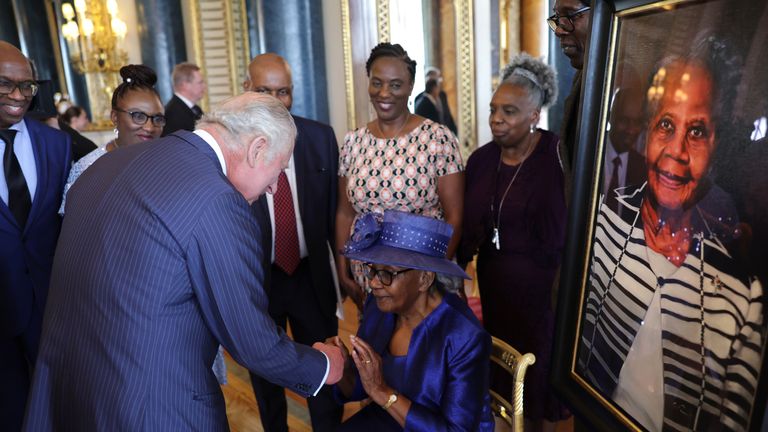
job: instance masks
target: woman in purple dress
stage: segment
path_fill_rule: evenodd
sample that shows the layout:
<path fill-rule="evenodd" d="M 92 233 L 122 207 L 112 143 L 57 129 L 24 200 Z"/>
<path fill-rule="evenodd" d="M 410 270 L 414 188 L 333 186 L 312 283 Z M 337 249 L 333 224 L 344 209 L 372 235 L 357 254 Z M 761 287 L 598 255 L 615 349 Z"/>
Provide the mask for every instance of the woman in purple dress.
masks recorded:
<path fill-rule="evenodd" d="M 467 162 L 462 241 L 458 251 L 459 264 L 464 266 L 477 254 L 477 273 L 485 328 L 491 334 L 500 338 L 522 352 L 533 352 L 537 362 L 527 370 L 524 413 L 527 423 L 526 430 L 545 430 L 568 414 L 555 399 L 548 382 L 548 377 L 554 322 L 552 302 L 552 287 L 564 243 L 566 210 L 563 185 L 564 179 L 557 136 L 548 131 L 536 128 L 542 108 L 556 99 L 556 86 L 554 74 L 550 67 L 526 54 L 520 54 L 505 68 L 501 82 L 491 100 L 489 121 L 494 140 L 475 151 Z M 491 386 L 503 394 L 511 394 L 511 384 L 494 375 Z"/>

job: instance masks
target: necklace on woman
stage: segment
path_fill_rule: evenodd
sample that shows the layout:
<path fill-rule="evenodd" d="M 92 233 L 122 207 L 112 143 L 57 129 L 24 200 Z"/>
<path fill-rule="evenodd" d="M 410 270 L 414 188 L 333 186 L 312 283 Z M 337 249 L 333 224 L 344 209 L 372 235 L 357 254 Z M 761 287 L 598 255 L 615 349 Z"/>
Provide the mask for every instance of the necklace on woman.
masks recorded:
<path fill-rule="evenodd" d="M 535 133 L 530 133 L 529 146 L 512 178 L 508 184 L 503 194 L 499 203 L 499 207 L 496 219 L 493 218 L 495 198 L 496 194 L 495 189 L 493 198 L 491 202 L 491 218 L 493 226 L 493 234 L 491 242 L 495 244 L 496 250 L 500 250 L 500 236 L 499 232 L 501 216 L 503 204 L 510 189 L 516 178 L 522 169 L 525 162 L 532 151 L 534 146 L 532 142 Z M 503 158 L 503 154 L 500 153 L 500 159 L 497 167 L 496 182 L 497 184 L 500 173 L 500 170 Z"/>
<path fill-rule="evenodd" d="M 398 130 L 394 135 L 390 137 L 386 137 L 381 127 L 380 121 L 377 117 L 376 124 L 378 129 L 383 138 L 388 140 L 397 138 L 408 123 L 411 117 L 411 113 L 409 112 L 404 123 L 402 124 Z"/>

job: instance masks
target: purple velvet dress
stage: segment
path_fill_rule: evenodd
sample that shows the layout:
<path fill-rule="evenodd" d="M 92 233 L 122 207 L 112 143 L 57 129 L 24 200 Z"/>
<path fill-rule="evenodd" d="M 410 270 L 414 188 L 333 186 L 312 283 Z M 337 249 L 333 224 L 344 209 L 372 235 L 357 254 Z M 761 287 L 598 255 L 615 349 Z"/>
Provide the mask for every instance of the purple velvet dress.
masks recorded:
<path fill-rule="evenodd" d="M 526 377 L 524 415 L 531 420 L 546 419 L 553 421 L 562 419 L 567 413 L 555 398 L 548 380 L 554 324 L 554 312 L 552 308 L 552 285 L 561 257 L 565 234 L 566 208 L 564 198 L 564 177 L 557 149 L 558 137 L 549 131 L 540 130 L 542 134 L 539 142 L 525 162 L 500 207 L 500 201 L 519 166 L 510 166 L 500 163 L 500 147 L 492 142 L 476 150 L 469 158 L 466 169 L 466 186 L 462 240 L 457 256 L 461 266 L 470 261 L 474 254 L 478 254 L 477 271 L 485 328 L 491 335 L 501 338 L 522 353 L 531 352 L 536 356 L 536 363 L 528 369 Z M 493 374 L 491 387 L 507 393 L 511 391 L 511 383 L 501 383 L 499 375 Z M 493 227 L 499 222 L 500 250 L 492 243 Z"/>

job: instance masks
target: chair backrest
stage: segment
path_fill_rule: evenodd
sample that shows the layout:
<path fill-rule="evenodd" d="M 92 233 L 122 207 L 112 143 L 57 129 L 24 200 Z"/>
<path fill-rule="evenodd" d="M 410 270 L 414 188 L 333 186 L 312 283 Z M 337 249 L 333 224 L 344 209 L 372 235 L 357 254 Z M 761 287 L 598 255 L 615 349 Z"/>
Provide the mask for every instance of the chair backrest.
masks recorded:
<path fill-rule="evenodd" d="M 524 431 L 523 402 L 524 378 L 528 367 L 535 363 L 535 357 L 532 353 L 521 354 L 507 343 L 495 337 L 492 337 L 491 361 L 498 365 L 512 376 L 513 382 L 513 390 L 511 395 L 505 397 L 492 390 L 490 391 L 491 399 L 491 406 L 494 413 L 512 427 L 512 431 L 519 432 Z"/>

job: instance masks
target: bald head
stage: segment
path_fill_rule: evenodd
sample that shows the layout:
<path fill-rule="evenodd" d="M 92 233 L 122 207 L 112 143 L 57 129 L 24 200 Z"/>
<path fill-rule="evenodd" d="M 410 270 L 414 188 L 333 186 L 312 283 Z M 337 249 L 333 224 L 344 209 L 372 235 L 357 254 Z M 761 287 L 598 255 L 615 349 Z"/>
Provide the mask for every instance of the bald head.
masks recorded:
<path fill-rule="evenodd" d="M 643 109 L 644 105 L 643 94 L 636 86 L 631 88 L 622 88 L 615 94 L 610 113 L 610 129 L 609 136 L 612 144 L 617 153 L 622 153 L 634 149 L 643 126 Z"/>
<path fill-rule="evenodd" d="M 293 87 L 290 67 L 284 58 L 274 53 L 266 53 L 255 57 L 251 62 L 248 68 L 249 77 L 244 84 L 244 90 L 253 92 L 270 94 L 280 100 L 289 111 L 292 105 L 292 91 Z"/>
<path fill-rule="evenodd" d="M 15 86 L 11 92 L 7 94 L 0 94 L 0 129 L 5 129 L 22 120 L 28 109 L 32 100 L 32 95 L 25 96 L 19 88 L 19 85 L 29 85 L 34 83 L 34 77 L 31 65 L 28 59 L 14 46 L 4 41 L 0 41 L 0 80 Z"/>

